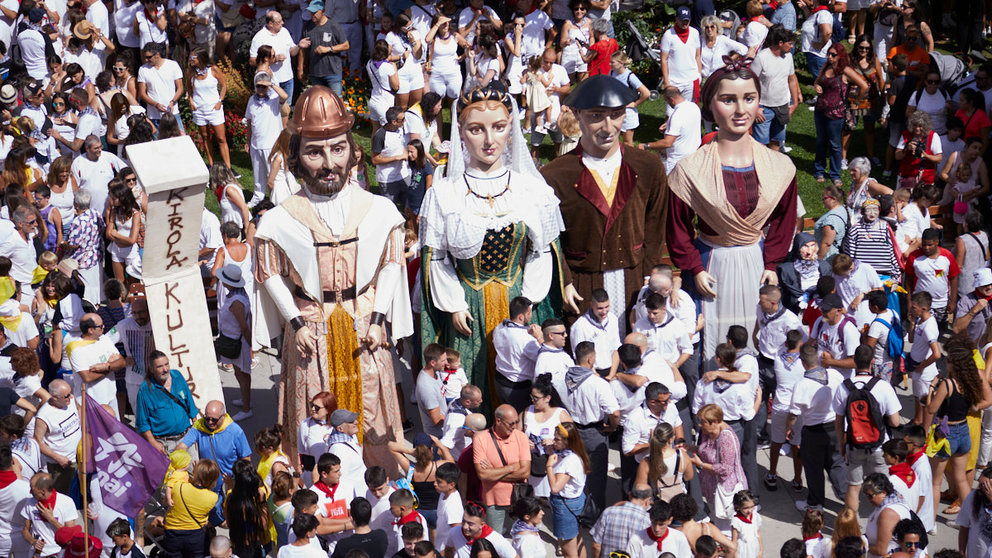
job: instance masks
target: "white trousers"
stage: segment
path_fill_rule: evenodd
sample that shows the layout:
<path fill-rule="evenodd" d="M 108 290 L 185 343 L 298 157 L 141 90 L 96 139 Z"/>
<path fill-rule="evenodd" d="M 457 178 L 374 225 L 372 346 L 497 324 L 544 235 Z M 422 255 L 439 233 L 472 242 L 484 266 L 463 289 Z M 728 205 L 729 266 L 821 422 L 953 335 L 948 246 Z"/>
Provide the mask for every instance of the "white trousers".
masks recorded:
<path fill-rule="evenodd" d="M 249 153 L 252 165 L 254 186 L 253 196 L 251 201 L 255 203 L 263 198 L 268 193 L 267 181 L 269 170 L 269 156 L 272 148 L 264 149 L 249 148 Z"/>

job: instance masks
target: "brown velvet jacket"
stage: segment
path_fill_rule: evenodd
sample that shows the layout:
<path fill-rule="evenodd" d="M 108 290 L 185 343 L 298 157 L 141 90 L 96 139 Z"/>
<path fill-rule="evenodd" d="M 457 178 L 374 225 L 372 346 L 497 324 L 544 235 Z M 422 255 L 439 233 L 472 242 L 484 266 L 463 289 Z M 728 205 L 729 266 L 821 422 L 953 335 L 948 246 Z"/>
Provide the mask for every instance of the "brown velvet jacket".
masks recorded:
<path fill-rule="evenodd" d="M 651 267 L 659 263 L 665 251 L 664 235 L 668 196 L 666 178 L 660 156 L 652 152 L 622 147 L 622 160 L 613 205 L 609 206 L 592 176 L 581 162 L 582 149 L 581 145 L 571 152 L 555 159 L 542 168 L 541 172 L 558 197 L 566 231 L 559 236 L 563 257 L 572 274 L 600 274 L 606 270 L 626 268 L 641 278 L 650 274 Z"/>

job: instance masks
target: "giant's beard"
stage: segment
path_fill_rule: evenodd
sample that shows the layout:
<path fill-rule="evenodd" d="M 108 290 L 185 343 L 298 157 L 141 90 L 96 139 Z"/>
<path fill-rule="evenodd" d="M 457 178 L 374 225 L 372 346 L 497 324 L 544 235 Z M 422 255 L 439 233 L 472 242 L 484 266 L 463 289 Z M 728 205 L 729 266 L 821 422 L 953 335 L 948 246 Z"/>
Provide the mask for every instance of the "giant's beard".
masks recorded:
<path fill-rule="evenodd" d="M 337 165 L 333 165 L 329 168 L 325 167 L 317 170 L 313 172 L 305 171 L 304 182 L 308 191 L 314 194 L 324 196 L 333 196 L 342 190 L 347 182 L 350 174 L 350 170 Z"/>

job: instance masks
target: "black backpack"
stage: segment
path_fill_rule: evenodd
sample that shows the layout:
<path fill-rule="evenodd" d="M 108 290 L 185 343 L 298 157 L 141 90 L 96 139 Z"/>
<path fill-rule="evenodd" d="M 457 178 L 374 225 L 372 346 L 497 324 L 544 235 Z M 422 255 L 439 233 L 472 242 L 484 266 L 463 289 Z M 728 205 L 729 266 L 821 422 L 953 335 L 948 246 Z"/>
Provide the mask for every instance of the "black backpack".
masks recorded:
<path fill-rule="evenodd" d="M 859 388 L 851 379 L 846 379 L 843 385 L 848 389 L 848 394 L 844 409 L 844 414 L 847 437 L 846 443 L 852 448 L 864 450 L 874 450 L 882 445 L 885 435 L 885 423 L 877 400 L 871 393 L 872 388 L 878 383 L 879 378 L 874 377 L 863 386 Z"/>

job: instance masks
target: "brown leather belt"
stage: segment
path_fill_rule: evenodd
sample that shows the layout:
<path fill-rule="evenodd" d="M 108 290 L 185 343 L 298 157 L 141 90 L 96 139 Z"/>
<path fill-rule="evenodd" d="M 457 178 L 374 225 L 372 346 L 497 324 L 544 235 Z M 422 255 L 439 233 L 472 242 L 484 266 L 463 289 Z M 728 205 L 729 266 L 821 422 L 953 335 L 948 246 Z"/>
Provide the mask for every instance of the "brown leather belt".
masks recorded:
<path fill-rule="evenodd" d="M 340 291 L 331 291 L 327 290 L 323 291 L 323 302 L 328 303 L 332 303 L 350 301 L 356 298 L 356 290 L 354 286 Z M 301 287 L 295 285 L 294 290 L 294 295 L 299 298 L 316 302 L 312 297 L 305 293 Z"/>

